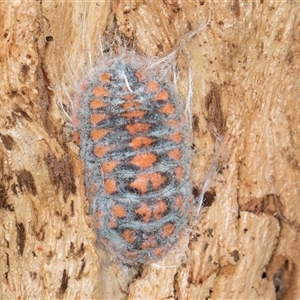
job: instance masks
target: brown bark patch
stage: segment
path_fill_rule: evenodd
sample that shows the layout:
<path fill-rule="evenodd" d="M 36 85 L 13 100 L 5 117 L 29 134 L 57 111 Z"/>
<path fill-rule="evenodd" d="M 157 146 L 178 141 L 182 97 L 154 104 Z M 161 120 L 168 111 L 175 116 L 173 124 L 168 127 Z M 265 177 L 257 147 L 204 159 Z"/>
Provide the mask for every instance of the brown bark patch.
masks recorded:
<path fill-rule="evenodd" d="M 34 179 L 32 175 L 29 171 L 25 170 L 20 170 L 22 171 L 18 171 L 16 175 L 17 175 L 17 179 L 20 189 L 22 192 L 26 189 L 29 193 L 35 196 L 37 194 L 37 190 L 35 184 Z"/>
<path fill-rule="evenodd" d="M 4 135 L 0 134 L 0 138 L 4 146 L 7 150 L 12 150 L 15 143 L 13 139 L 8 135 Z"/>
<path fill-rule="evenodd" d="M 60 187 L 63 189 L 63 197 L 65 201 L 70 194 L 76 194 L 76 187 L 74 179 L 74 170 L 70 159 L 67 155 L 63 155 L 61 159 L 57 159 L 53 153 L 48 153 L 45 158 L 45 161 L 47 165 L 50 179 L 51 182 L 56 189 L 57 193 Z"/>
<path fill-rule="evenodd" d="M 239 199 L 240 206 L 240 210 L 242 211 L 246 211 L 259 215 L 262 213 L 267 213 L 265 214 L 273 215 L 279 211 L 282 207 L 282 205 L 278 196 L 272 194 L 268 194 L 263 197 L 259 198 L 251 197 L 243 197 Z"/>
<path fill-rule="evenodd" d="M 65 292 L 68 287 L 68 283 L 69 277 L 67 274 L 66 269 L 64 269 L 63 273 L 60 287 L 58 293 L 58 297 L 61 297 Z"/>
<path fill-rule="evenodd" d="M 26 239 L 26 231 L 25 227 L 23 223 L 17 223 L 16 227 L 17 229 L 17 237 L 16 242 L 19 247 L 18 251 L 20 256 L 22 256 L 24 251 Z"/>
<path fill-rule="evenodd" d="M 211 83 L 211 88 L 208 94 L 206 95 L 205 100 L 205 106 L 207 110 L 208 113 L 207 118 L 208 123 L 213 127 L 214 127 L 217 132 L 218 133 L 222 135 L 224 134 L 226 129 L 225 127 L 225 123 L 221 105 L 221 97 L 220 92 L 218 87 L 215 83 Z"/>
<path fill-rule="evenodd" d="M 7 210 L 8 210 L 12 212 L 14 211 L 14 207 L 10 204 L 8 202 L 8 196 L 7 191 L 4 185 L 0 184 L 0 210 L 1 208 Z"/>

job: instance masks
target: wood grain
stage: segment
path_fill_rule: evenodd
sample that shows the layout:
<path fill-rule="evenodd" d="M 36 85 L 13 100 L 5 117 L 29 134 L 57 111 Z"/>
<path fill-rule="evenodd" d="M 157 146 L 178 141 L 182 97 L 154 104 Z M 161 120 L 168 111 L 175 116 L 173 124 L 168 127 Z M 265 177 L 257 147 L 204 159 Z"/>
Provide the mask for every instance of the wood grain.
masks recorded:
<path fill-rule="evenodd" d="M 299 164 L 300 156 L 299 79 L 300 65 L 299 52 L 300 10 L 297 2 L 256 1 L 248 2 L 234 0 L 222 2 L 169 0 L 161 1 L 120 1 L 61 2 L 1 2 L 0 7 L 1 38 L 0 57 L 0 221 L 0 241 L 1 299 L 262 299 L 296 299 L 300 297 L 300 247 Z M 208 204 L 202 209 L 199 220 L 185 231 L 176 247 L 161 261 L 151 265 L 136 267 L 122 266 L 96 245 L 83 184 L 83 167 L 78 155 L 78 148 L 73 142 L 69 116 L 72 109 L 72 95 L 84 73 L 99 57 L 101 37 L 103 50 L 109 47 L 111 40 L 118 36 L 141 55 L 162 57 L 170 52 L 185 33 L 209 21 L 208 25 L 188 42 L 184 52 L 193 71 L 193 116 L 195 153 L 193 159 L 193 183 L 198 192 L 214 158 L 216 137 L 221 135 L 224 141 L 220 151 L 219 172 L 213 177 Z M 186 95 L 188 67 L 183 55 L 178 55 L 179 88 Z"/>

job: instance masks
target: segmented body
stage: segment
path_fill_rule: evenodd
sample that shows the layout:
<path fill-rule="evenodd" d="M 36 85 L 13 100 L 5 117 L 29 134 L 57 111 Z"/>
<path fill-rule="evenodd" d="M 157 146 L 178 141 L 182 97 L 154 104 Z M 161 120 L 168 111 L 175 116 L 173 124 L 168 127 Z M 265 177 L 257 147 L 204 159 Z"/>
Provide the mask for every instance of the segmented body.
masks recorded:
<path fill-rule="evenodd" d="M 108 63 L 104 61 L 91 77 L 87 77 L 84 87 L 78 97 L 74 120 L 80 141 L 80 155 L 85 164 L 85 183 L 88 197 L 91 203 L 91 211 L 93 215 L 95 228 L 99 241 L 123 262 L 132 264 L 137 263 L 148 263 L 156 260 L 164 255 L 176 242 L 180 233 L 188 221 L 191 195 L 190 176 L 190 148 L 189 131 L 178 96 L 170 84 L 166 83 L 154 72 L 148 71 L 138 64 L 134 64 L 132 58 L 120 59 Z"/>

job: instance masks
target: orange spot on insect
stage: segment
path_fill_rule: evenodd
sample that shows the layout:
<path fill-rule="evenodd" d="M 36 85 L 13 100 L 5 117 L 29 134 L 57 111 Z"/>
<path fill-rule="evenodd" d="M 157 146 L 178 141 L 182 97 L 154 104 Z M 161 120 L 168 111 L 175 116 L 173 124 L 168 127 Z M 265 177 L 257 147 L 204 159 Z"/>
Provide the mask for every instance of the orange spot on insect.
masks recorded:
<path fill-rule="evenodd" d="M 93 93 L 96 97 L 110 97 L 111 95 L 105 88 L 101 86 L 96 86 L 98 87 L 94 88 Z"/>
<path fill-rule="evenodd" d="M 175 177 L 177 181 L 181 181 L 183 176 L 183 168 L 180 166 L 174 168 Z"/>
<path fill-rule="evenodd" d="M 176 149 L 169 151 L 168 154 L 169 157 L 174 160 L 179 160 L 181 158 L 182 154 L 182 153 L 179 149 Z"/>
<path fill-rule="evenodd" d="M 109 130 L 99 129 L 95 128 L 97 129 L 92 129 L 90 135 L 91 139 L 95 141 L 99 141 L 101 139 L 107 134 L 111 131 Z"/>
<path fill-rule="evenodd" d="M 136 179 L 128 185 L 130 187 L 139 190 L 141 194 L 145 194 L 146 193 L 148 188 L 149 176 L 145 174 L 141 174 L 137 175 Z"/>
<path fill-rule="evenodd" d="M 108 103 L 103 102 L 105 101 L 95 99 L 93 100 L 91 100 L 90 103 L 90 108 L 93 109 L 97 109 L 102 108 L 108 105 L 106 104 Z"/>
<path fill-rule="evenodd" d="M 137 110 L 133 110 L 135 111 L 125 112 L 127 113 L 122 113 L 122 117 L 129 118 L 127 119 L 138 118 L 143 118 L 146 113 L 145 111 Z"/>
<path fill-rule="evenodd" d="M 151 138 L 142 136 L 138 136 L 138 137 L 133 138 L 131 142 L 128 144 L 135 150 L 136 150 L 142 147 L 149 147 L 156 139 Z"/>
<path fill-rule="evenodd" d="M 109 243 L 108 239 L 104 238 L 99 238 L 99 241 L 103 244 L 107 246 L 109 245 Z"/>
<path fill-rule="evenodd" d="M 159 83 L 158 83 L 155 81 L 150 80 L 147 84 L 146 91 L 147 92 L 156 92 L 158 91 L 160 86 Z"/>
<path fill-rule="evenodd" d="M 140 249 L 144 250 L 155 247 L 157 243 L 155 238 L 154 236 L 150 236 L 140 245 Z"/>
<path fill-rule="evenodd" d="M 159 173 L 154 173 L 150 174 L 150 180 L 152 183 L 154 189 L 157 190 L 165 183 L 166 179 L 166 178 Z"/>
<path fill-rule="evenodd" d="M 95 125 L 100 122 L 110 117 L 108 116 L 110 115 L 104 114 L 92 114 L 90 118 L 90 121 L 92 125 Z"/>
<path fill-rule="evenodd" d="M 101 166 L 102 171 L 105 173 L 109 173 L 113 171 L 118 164 L 120 164 L 120 162 L 118 161 L 107 161 L 109 162 L 104 162 Z"/>
<path fill-rule="evenodd" d="M 166 249 L 165 247 L 159 247 L 155 249 L 153 249 L 153 253 L 154 253 L 156 257 L 159 257 L 163 255 Z"/>
<path fill-rule="evenodd" d="M 87 82 L 86 81 L 80 85 L 80 90 L 83 94 L 87 89 Z"/>
<path fill-rule="evenodd" d="M 166 224 L 163 227 L 162 237 L 165 238 L 169 237 L 173 232 L 175 227 L 174 224 L 170 223 Z"/>
<path fill-rule="evenodd" d="M 96 211 L 94 214 L 94 217 L 97 218 L 101 218 L 103 215 L 104 214 L 100 211 Z"/>
<path fill-rule="evenodd" d="M 181 143 L 183 138 L 181 133 L 180 132 L 176 132 L 168 136 L 168 140 L 169 139 L 177 143 Z"/>
<path fill-rule="evenodd" d="M 179 122 L 177 120 L 173 119 L 171 120 L 166 121 L 165 120 L 164 125 L 172 127 L 179 127 Z"/>
<path fill-rule="evenodd" d="M 136 97 L 136 95 L 134 94 L 126 94 L 122 96 L 122 99 L 126 100 L 129 101 L 127 100 L 131 101 L 135 99 Z"/>
<path fill-rule="evenodd" d="M 126 110 L 130 109 L 131 108 L 137 107 L 141 105 L 139 102 L 131 101 L 133 102 L 126 102 L 123 104 L 123 108 Z"/>
<path fill-rule="evenodd" d="M 93 151 L 96 156 L 100 158 L 102 157 L 114 148 L 114 146 L 105 146 L 97 145 L 95 146 Z"/>
<path fill-rule="evenodd" d="M 119 204 L 115 204 L 117 205 L 114 205 L 111 209 L 113 215 L 117 218 L 124 218 L 126 215 L 126 211 L 125 207 Z"/>
<path fill-rule="evenodd" d="M 136 238 L 134 231 L 135 230 L 129 229 L 125 229 L 122 234 L 123 239 L 129 243 L 134 243 Z"/>
<path fill-rule="evenodd" d="M 108 226 L 111 228 L 117 228 L 118 226 L 116 218 L 110 218 L 109 223 L 108 221 Z"/>
<path fill-rule="evenodd" d="M 101 229 L 103 227 L 100 221 L 99 220 L 95 220 L 93 223 L 94 228 L 99 229 Z"/>
<path fill-rule="evenodd" d="M 172 104 L 168 103 L 166 104 L 161 108 L 160 107 L 159 112 L 166 114 L 169 114 L 170 115 L 174 113 L 175 112 L 175 108 Z"/>
<path fill-rule="evenodd" d="M 157 158 L 157 157 L 155 154 L 151 153 L 142 153 L 134 156 L 134 158 L 129 162 L 141 168 L 148 168 L 152 166 L 156 162 Z"/>
<path fill-rule="evenodd" d="M 154 189 L 157 190 L 161 187 L 161 186 L 166 180 L 166 178 L 160 174 L 158 173 L 152 173 L 150 174 L 141 174 L 137 175 L 135 180 L 131 183 L 128 185 L 132 188 L 134 188 L 140 191 L 141 194 L 145 194 L 147 192 L 148 188 L 148 184 L 151 182 Z"/>
<path fill-rule="evenodd" d="M 143 222 L 149 222 L 151 217 L 151 209 L 148 204 L 144 203 L 141 203 L 141 204 L 139 208 L 135 210 L 136 214 L 138 214 L 141 218 Z"/>
<path fill-rule="evenodd" d="M 102 73 L 101 75 L 100 73 L 99 79 L 103 84 L 108 83 L 110 82 L 110 78 L 111 78 L 110 74 L 106 73 Z"/>
<path fill-rule="evenodd" d="M 105 179 L 104 181 L 104 185 L 105 191 L 107 194 L 112 194 L 116 192 L 117 191 L 117 187 L 115 179 L 111 179 L 113 178 L 109 179 Z"/>
<path fill-rule="evenodd" d="M 179 210 L 182 206 L 183 204 L 183 197 L 181 195 L 177 195 L 175 198 L 174 205 L 175 209 Z"/>
<path fill-rule="evenodd" d="M 168 206 L 167 205 L 164 201 L 160 200 L 156 202 L 153 210 L 153 215 L 155 220 L 158 220 L 162 218 L 167 210 Z"/>
<path fill-rule="evenodd" d="M 80 135 L 78 131 L 74 131 L 73 136 L 73 138 L 77 145 L 80 145 L 81 141 L 80 143 Z"/>
<path fill-rule="evenodd" d="M 129 124 L 125 126 L 126 130 L 128 130 L 130 134 L 134 134 L 140 132 L 148 132 L 151 126 L 150 124 L 140 123 L 137 123 L 133 124 Z"/>
<path fill-rule="evenodd" d="M 140 82 L 144 81 L 146 78 L 145 74 L 140 70 L 137 70 L 135 73 L 135 75 L 138 79 Z"/>
<path fill-rule="evenodd" d="M 161 91 L 151 100 L 155 101 L 162 100 L 167 101 L 169 99 L 169 95 L 167 91 L 163 90 L 164 91 Z"/>
<path fill-rule="evenodd" d="M 137 251 L 127 251 L 125 252 L 124 253 L 125 257 L 129 260 L 130 260 L 130 261 L 135 259 L 137 256 Z"/>

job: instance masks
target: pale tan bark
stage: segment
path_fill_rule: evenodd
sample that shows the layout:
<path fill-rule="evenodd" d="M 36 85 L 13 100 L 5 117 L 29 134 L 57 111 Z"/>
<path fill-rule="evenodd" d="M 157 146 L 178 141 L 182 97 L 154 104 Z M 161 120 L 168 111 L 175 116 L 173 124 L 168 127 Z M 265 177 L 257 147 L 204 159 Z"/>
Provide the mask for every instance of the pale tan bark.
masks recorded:
<path fill-rule="evenodd" d="M 300 161 L 300 86 L 299 81 L 300 63 L 300 8 L 297 2 L 216 2 L 175 0 L 157 1 L 102 1 L 97 2 L 56 2 L 0 3 L 0 79 L 0 169 L 0 260 L 1 282 L 0 299 L 250 299 L 300 299 L 300 264 L 299 251 L 300 208 L 299 203 Z M 213 201 L 202 209 L 198 225 L 187 228 L 176 246 L 163 261 L 138 268 L 122 266 L 96 245 L 83 184 L 83 167 L 80 161 L 78 148 L 72 140 L 72 132 L 68 116 L 71 112 L 70 94 L 74 93 L 74 83 L 80 79 L 86 67 L 100 55 L 99 42 L 105 30 L 112 33 L 115 27 L 119 29 L 119 35 L 141 54 L 151 56 L 163 56 L 171 51 L 178 40 L 187 32 L 209 20 L 209 25 L 187 43 L 187 51 L 193 72 L 193 106 L 195 151 L 193 169 L 193 183 L 199 190 L 214 156 L 215 133 L 225 138 L 221 150 L 220 172 L 215 174 L 210 191 Z M 186 94 L 187 65 L 181 55 L 177 61 L 181 76 L 178 88 Z"/>

